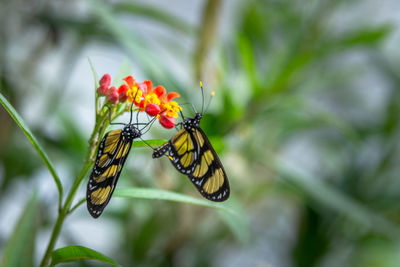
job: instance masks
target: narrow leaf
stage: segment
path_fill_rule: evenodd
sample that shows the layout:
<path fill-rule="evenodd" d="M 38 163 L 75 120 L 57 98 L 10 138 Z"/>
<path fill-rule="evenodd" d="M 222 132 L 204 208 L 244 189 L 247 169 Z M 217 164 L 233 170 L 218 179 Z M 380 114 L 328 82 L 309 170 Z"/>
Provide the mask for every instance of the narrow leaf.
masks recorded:
<path fill-rule="evenodd" d="M 50 266 L 53 266 L 59 263 L 76 261 L 89 260 L 97 260 L 103 262 L 108 263 L 114 266 L 120 266 L 115 261 L 92 249 L 81 246 L 67 246 L 53 251 L 52 256 L 52 260 Z"/>
<path fill-rule="evenodd" d="M 375 45 L 382 41 L 385 38 L 392 32 L 393 28 L 391 25 L 382 25 L 382 26 L 375 28 L 370 29 L 372 28 L 361 29 L 355 32 L 351 32 L 345 35 L 342 39 L 343 40 L 338 40 L 345 46 L 360 45 Z"/>
<path fill-rule="evenodd" d="M 2 259 L 0 265 L 1 267 L 10 266 L 33 266 L 34 245 L 36 232 L 36 225 L 38 210 L 38 200 L 35 193 L 29 200 L 18 222 L 15 227 L 13 232 L 11 236 L 7 242 L 4 249 Z"/>
<path fill-rule="evenodd" d="M 24 133 L 35 149 L 41 158 L 52 175 L 57 187 L 59 194 L 59 203 L 61 203 L 63 191 L 61 182 L 56 172 L 54 167 L 49 158 L 32 133 L 21 117 L 8 101 L 4 97 L 0 92 L 0 102 Z"/>
<path fill-rule="evenodd" d="M 99 85 L 98 81 L 99 81 L 98 75 L 92 62 L 89 57 L 88 60 L 93 76 L 94 82 L 94 88 L 97 88 Z"/>
<path fill-rule="evenodd" d="M 133 144 L 134 147 L 147 147 L 148 145 L 153 146 L 160 146 L 167 142 L 166 140 L 158 139 L 153 139 L 155 140 L 138 141 L 134 141 Z"/>
<path fill-rule="evenodd" d="M 121 197 L 131 198 L 150 199 L 165 200 L 184 203 L 202 206 L 219 209 L 230 213 L 234 215 L 238 215 L 236 211 L 230 208 L 229 208 L 222 204 L 209 201 L 188 196 L 177 193 L 164 190 L 147 188 L 123 188 L 121 189 L 116 189 L 114 195 L 114 196 Z"/>

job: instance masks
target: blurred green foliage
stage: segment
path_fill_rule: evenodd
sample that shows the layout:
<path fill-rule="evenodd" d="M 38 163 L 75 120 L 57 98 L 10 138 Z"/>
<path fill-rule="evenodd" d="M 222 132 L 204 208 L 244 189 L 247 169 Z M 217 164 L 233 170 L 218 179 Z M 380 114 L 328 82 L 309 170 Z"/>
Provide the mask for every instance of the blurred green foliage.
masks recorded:
<path fill-rule="evenodd" d="M 243 222 L 232 224 L 234 217 L 203 207 L 159 201 L 122 199 L 111 203 L 102 220 L 92 220 L 83 206 L 66 221 L 66 226 L 84 218 L 92 226 L 106 224 L 116 235 L 109 241 L 112 251 L 101 251 L 90 237 L 104 234 L 94 231 L 87 238 L 74 235 L 68 227 L 62 231 L 62 241 L 68 245 L 92 244 L 91 248 L 126 266 L 399 266 L 400 209 L 397 205 L 400 198 L 400 149 L 398 141 L 400 137 L 400 81 L 399 52 L 391 46 L 399 40 L 399 28 L 391 18 L 399 5 L 394 1 L 272 1 L 202 1 L 196 4 L 173 1 L 168 9 L 164 4 L 123 1 L 89 1 L 35 1 L 9 1 L 3 4 L 0 31 L 0 91 L 24 117 L 33 112 L 38 118 L 27 123 L 58 169 L 69 168 L 63 182 L 68 184 L 81 167 L 91 125 L 86 129 L 69 111 L 83 104 L 74 97 L 77 91 L 67 92 L 68 85 L 79 62 L 86 62 L 88 55 L 95 63 L 97 58 L 87 54 L 91 47 L 100 47 L 105 55 L 109 51 L 123 53 L 134 65 L 141 76 L 182 94 L 180 103 L 193 103 L 199 108 L 201 97 L 197 79 L 202 79 L 207 92 L 215 89 L 216 93 L 203 119 L 201 125 L 220 155 L 228 174 L 232 190 L 228 205 L 240 211 Z M 31 185 L 37 180 L 36 176 L 44 166 L 4 109 L 0 113 L 1 129 L 0 133 L 1 203 L 8 204 L 5 192 L 22 189 L 24 183 Z M 165 160 L 153 161 L 148 150 L 138 148 L 130 157 L 118 186 L 152 187 L 198 196 L 191 184 Z M 38 228 L 48 231 L 52 227 L 50 210 L 42 210 Z M 182 7 L 196 9 L 197 24 L 186 17 Z M 0 252 L 9 249 L 7 241 L 11 236 L 0 236 Z M 38 201 L 47 206 L 55 203 L 56 196 L 53 200 L 39 194 Z M 53 64 L 54 71 L 43 77 L 43 64 Z M 168 136 L 172 133 L 153 128 L 153 136 Z M 43 107 L 35 112 L 29 110 L 36 100 Z M 141 30 L 142 25 L 150 25 L 159 31 Z M 93 262 L 79 262 L 83 266 L 98 266 Z M 193 114 L 188 104 L 184 109 L 186 115 Z M 55 53 L 58 57 L 57 62 L 48 62 Z M 37 257 L 42 257 L 43 251 L 37 251 Z M 54 126 L 56 131 L 49 131 L 49 125 Z M 78 88 L 86 92 L 94 88 Z M 45 180 L 53 184 L 50 175 Z"/>

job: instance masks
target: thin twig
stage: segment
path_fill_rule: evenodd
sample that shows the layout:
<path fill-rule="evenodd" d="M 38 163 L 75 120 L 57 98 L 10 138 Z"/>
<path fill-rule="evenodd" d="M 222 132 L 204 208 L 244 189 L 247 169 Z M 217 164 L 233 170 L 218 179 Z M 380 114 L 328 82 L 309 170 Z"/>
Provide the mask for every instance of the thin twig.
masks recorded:
<path fill-rule="evenodd" d="M 68 214 L 71 213 L 77 208 L 81 205 L 86 201 L 86 198 L 82 198 L 79 202 L 74 205 L 68 212 Z"/>

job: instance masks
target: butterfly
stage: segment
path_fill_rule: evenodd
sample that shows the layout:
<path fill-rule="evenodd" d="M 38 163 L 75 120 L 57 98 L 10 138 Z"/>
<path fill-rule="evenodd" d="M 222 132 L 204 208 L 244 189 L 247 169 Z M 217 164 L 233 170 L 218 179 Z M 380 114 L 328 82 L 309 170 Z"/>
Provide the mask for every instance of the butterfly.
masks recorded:
<path fill-rule="evenodd" d="M 179 124 L 183 127 L 167 142 L 154 150 L 153 154 L 153 158 L 159 158 L 168 153 L 168 157 L 175 168 L 183 174 L 187 175 L 190 180 L 195 186 L 202 196 L 212 201 L 225 201 L 230 196 L 230 189 L 228 179 L 226 173 L 222 164 L 206 135 L 200 127 L 200 122 L 202 118 L 202 113 L 197 113 L 191 118 L 184 118 L 182 112 L 183 122 Z M 202 85 L 201 86 L 204 105 L 204 97 Z"/>
<path fill-rule="evenodd" d="M 153 123 L 154 119 L 147 123 L 132 123 L 132 107 L 131 110 L 131 116 L 129 124 L 117 123 L 109 123 L 112 124 L 121 124 L 125 126 L 121 129 L 118 129 L 107 132 L 101 141 L 98 148 L 95 162 L 87 187 L 86 200 L 87 198 L 87 208 L 92 217 L 96 218 L 100 216 L 110 200 L 121 172 L 131 148 L 134 140 L 142 137 L 144 128 Z M 145 125 L 142 129 L 138 129 L 138 125 Z"/>

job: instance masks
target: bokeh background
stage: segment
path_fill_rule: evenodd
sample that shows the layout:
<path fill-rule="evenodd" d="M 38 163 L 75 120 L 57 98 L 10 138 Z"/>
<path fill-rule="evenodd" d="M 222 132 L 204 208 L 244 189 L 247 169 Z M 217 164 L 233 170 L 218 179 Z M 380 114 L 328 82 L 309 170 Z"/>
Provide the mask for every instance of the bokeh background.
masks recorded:
<path fill-rule="evenodd" d="M 67 218 L 56 246 L 82 245 L 96 250 L 127 266 L 400 266 L 400 86 L 400 2 L 395 0 L 372 1 L 289 0 L 239 1 L 216 0 L 130 1 L 28 1 L 2 1 L 0 12 L 0 92 L 11 102 L 27 123 L 56 166 L 64 186 L 68 189 L 81 166 L 94 120 L 94 94 L 93 77 L 88 60 L 92 62 L 98 74 L 110 73 L 117 84 L 124 75 L 131 74 L 139 81 L 148 79 L 182 95 L 180 103 L 190 102 L 200 109 L 201 97 L 198 81 L 203 80 L 207 100 L 211 91 L 216 92 L 201 124 L 224 163 L 231 185 L 231 197 L 226 204 L 241 215 L 236 218 L 210 208 L 155 200 L 137 200 L 113 198 L 100 219 L 91 219 L 84 204 Z M 57 212 L 57 189 L 49 173 L 29 142 L 4 109 L 0 107 L 0 255 L 33 192 L 37 192 L 40 206 L 32 252 L 38 265 L 45 250 Z M 177 173 L 167 159 L 153 160 L 147 147 L 132 150 L 117 187 L 132 186 L 166 189 L 197 197 L 201 197 L 185 176 Z M 173 133 L 155 125 L 146 138 L 169 138 Z M 85 261 L 64 266 L 104 266 L 97 262 Z M 85 195 L 86 180 L 78 192 L 79 199 Z M 194 114 L 188 104 L 184 110 L 187 115 Z"/>

